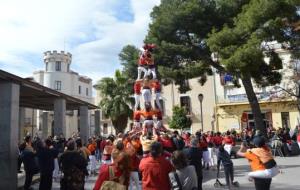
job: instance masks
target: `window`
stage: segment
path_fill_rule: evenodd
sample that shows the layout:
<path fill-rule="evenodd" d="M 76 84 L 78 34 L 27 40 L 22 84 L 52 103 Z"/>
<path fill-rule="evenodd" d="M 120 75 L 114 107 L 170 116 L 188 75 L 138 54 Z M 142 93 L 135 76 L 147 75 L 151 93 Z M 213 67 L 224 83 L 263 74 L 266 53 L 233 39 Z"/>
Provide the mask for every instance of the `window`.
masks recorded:
<path fill-rule="evenodd" d="M 81 86 L 79 86 L 78 89 L 78 93 L 81 94 Z"/>
<path fill-rule="evenodd" d="M 61 71 L 61 62 L 60 61 L 56 61 L 55 65 L 56 71 Z"/>
<path fill-rule="evenodd" d="M 290 128 L 290 121 L 289 112 L 281 112 L 281 116 L 282 126 L 284 128 Z"/>
<path fill-rule="evenodd" d="M 60 92 L 61 88 L 61 81 L 55 81 L 55 85 L 54 88 L 55 90 L 59 90 Z"/>
<path fill-rule="evenodd" d="M 86 95 L 87 97 L 89 93 L 88 92 L 88 88 L 86 88 Z"/>
<path fill-rule="evenodd" d="M 183 96 L 181 97 L 180 98 L 180 106 L 185 108 L 187 112 L 188 115 L 192 114 L 191 113 L 191 106 L 190 97 L 188 96 Z"/>
<path fill-rule="evenodd" d="M 103 134 L 108 134 L 108 125 L 109 124 L 105 123 L 103 125 Z"/>
<path fill-rule="evenodd" d="M 70 70 L 70 64 L 68 64 L 67 67 L 67 72 L 71 71 Z"/>
<path fill-rule="evenodd" d="M 242 122 L 244 122 L 245 124 L 242 123 L 242 128 L 248 128 L 252 129 L 255 128 L 255 124 L 254 115 L 250 112 L 244 112 L 246 115 L 247 116 L 243 119 L 242 117 Z M 272 113 L 270 112 L 264 112 L 266 113 L 262 113 L 262 116 L 264 124 L 266 127 L 267 128 L 272 127 Z"/>
<path fill-rule="evenodd" d="M 46 71 L 48 71 L 48 61 L 46 64 Z"/>

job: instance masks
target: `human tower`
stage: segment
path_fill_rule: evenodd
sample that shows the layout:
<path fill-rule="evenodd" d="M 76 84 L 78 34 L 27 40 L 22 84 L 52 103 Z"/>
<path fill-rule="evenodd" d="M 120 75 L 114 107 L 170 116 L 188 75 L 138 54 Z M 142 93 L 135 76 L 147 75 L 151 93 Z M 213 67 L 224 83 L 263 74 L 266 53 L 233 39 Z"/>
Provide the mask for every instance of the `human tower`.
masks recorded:
<path fill-rule="evenodd" d="M 133 127 L 134 131 L 139 132 L 143 130 L 145 133 L 149 131 L 152 132 L 153 130 L 158 131 L 165 131 L 162 121 L 162 107 L 160 103 L 161 91 L 161 84 L 157 77 L 153 55 L 152 56 L 153 50 L 157 47 L 153 44 L 146 44 L 143 46 L 143 50 L 138 60 L 138 76 L 134 84 L 134 92 L 135 102 L 133 120 L 134 118 L 134 125 Z M 143 100 L 143 105 L 141 105 L 141 97 Z"/>

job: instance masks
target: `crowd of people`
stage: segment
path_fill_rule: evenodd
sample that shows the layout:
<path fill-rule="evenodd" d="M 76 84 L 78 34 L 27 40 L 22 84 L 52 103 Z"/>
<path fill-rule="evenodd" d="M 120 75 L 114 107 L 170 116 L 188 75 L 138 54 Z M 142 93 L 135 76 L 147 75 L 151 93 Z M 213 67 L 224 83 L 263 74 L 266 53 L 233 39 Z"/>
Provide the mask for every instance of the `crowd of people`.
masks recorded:
<path fill-rule="evenodd" d="M 225 175 L 226 185 L 229 189 L 236 184 L 234 180 L 234 166 L 231 158 L 235 155 L 248 159 L 252 170 L 249 174 L 249 179 L 254 181 L 256 189 L 269 189 L 272 179 L 278 172 L 278 168 L 271 151 L 276 141 L 280 141 L 282 149 L 290 150 L 289 146 L 298 140 L 300 145 L 300 127 L 296 127 L 293 132 L 283 129 L 268 132 L 268 137 L 262 136 L 259 131 L 250 130 L 239 133 L 233 130 L 222 134 L 211 132 L 202 133 L 199 131 L 194 134 L 186 133 L 181 134 L 177 131 L 157 132 L 156 130 L 150 131 L 142 131 L 142 135 L 128 133 L 108 136 L 107 138 L 96 136 L 91 138 L 85 143 L 76 135 L 66 140 L 63 136 L 50 137 L 43 141 L 37 137 L 26 136 L 20 148 L 19 170 L 23 162 L 26 177 L 24 186 L 24 190 L 31 189 L 32 176 L 40 172 L 40 184 L 39 189 L 44 190 L 51 189 L 53 180 L 59 182 L 62 190 L 79 190 L 84 189 L 85 179 L 90 175 L 98 176 L 93 189 L 97 190 L 121 185 L 117 188 L 130 189 L 159 190 L 180 189 L 184 190 L 197 189 L 202 189 L 202 181 L 204 173 L 211 168 L 218 169 L 222 166 Z M 240 149 L 234 153 L 233 147 L 240 143 Z M 97 163 L 101 165 L 98 171 Z"/>

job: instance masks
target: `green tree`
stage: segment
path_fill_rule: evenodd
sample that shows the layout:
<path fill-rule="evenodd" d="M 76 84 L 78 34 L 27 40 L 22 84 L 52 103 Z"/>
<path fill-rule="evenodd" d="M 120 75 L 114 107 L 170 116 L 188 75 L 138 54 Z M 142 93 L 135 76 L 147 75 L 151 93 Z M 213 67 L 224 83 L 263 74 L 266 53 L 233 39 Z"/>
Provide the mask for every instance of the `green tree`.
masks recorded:
<path fill-rule="evenodd" d="M 169 122 L 169 127 L 172 129 L 181 129 L 181 130 L 186 128 L 190 128 L 192 123 L 190 118 L 187 117 L 187 112 L 185 108 L 184 107 L 174 106 L 173 109 L 173 113 L 172 118 Z"/>
<path fill-rule="evenodd" d="M 160 5 L 155 7 L 154 8 L 151 14 L 152 22 L 149 27 L 149 31 L 145 41 L 158 44 L 158 48 L 155 52 L 155 60 L 162 78 L 171 78 L 179 87 L 180 92 L 184 92 L 191 89 L 185 87 L 185 80 L 196 77 L 200 77 L 199 82 L 203 85 L 206 80 L 206 76 L 212 74 L 210 64 L 220 69 L 219 65 L 214 63 L 210 57 L 211 53 L 205 42 L 205 40 L 210 32 L 214 28 L 221 28 L 224 23 L 232 25 L 234 16 L 241 10 L 241 6 L 250 0 L 220 0 L 216 1 L 196 0 L 162 0 Z"/>
<path fill-rule="evenodd" d="M 211 65 L 221 72 L 228 72 L 237 78 L 241 78 L 245 88 L 255 119 L 256 126 L 265 133 L 265 130 L 261 113 L 257 99 L 253 90 L 251 79 L 262 85 L 274 84 L 280 81 L 280 75 L 276 70 L 281 69 L 281 61 L 276 53 L 272 51 L 264 51 L 267 49 L 260 46 L 265 42 L 276 40 L 279 42 L 287 42 L 291 49 L 295 47 L 294 39 L 299 39 L 298 34 L 291 27 L 291 23 L 299 18 L 295 9 L 299 4 L 299 0 L 209 0 L 162 0 L 160 5 L 155 7 L 151 14 L 152 22 L 150 25 L 146 41 L 158 44 L 159 50 L 154 54 L 162 76 L 163 77 L 173 78 L 177 84 L 182 85 L 187 78 L 200 77 L 200 82 L 204 83 L 206 75 L 211 73 L 210 69 Z M 221 58 L 221 64 L 212 61 L 210 56 L 212 52 L 218 52 Z M 270 59 L 270 64 L 264 63 L 264 52 Z"/>
<path fill-rule="evenodd" d="M 124 46 L 119 54 L 119 59 L 121 62 L 121 64 L 123 67 L 122 71 L 127 78 L 133 80 L 135 80 L 137 77 L 137 70 L 138 64 L 137 64 L 141 51 L 136 47 L 132 45 L 128 45 Z"/>
<path fill-rule="evenodd" d="M 293 22 L 299 19 L 296 6 L 300 6 L 300 1 L 274 0 L 251 0 L 248 4 L 244 5 L 242 11 L 235 18 L 233 26 L 224 25 L 221 30 L 213 30 L 208 39 L 207 43 L 212 52 L 217 52 L 220 57 L 220 64 L 230 73 L 240 78 L 243 84 L 253 113 L 256 127 L 264 133 L 266 133 L 258 100 L 254 91 L 252 81 L 253 79 L 258 84 L 262 86 L 274 85 L 281 81 L 281 74 L 277 71 L 282 68 L 282 61 L 272 47 L 269 45 L 271 41 L 276 41 L 283 44 L 288 42 L 293 49 L 294 40 L 300 37 L 287 22 Z M 265 58 L 269 58 L 269 62 L 265 62 Z"/>
<path fill-rule="evenodd" d="M 123 132 L 126 127 L 128 122 L 128 118 L 132 116 L 132 111 L 129 106 L 131 102 L 130 94 L 131 96 L 130 88 L 128 88 L 128 81 L 126 77 L 118 69 L 115 73 L 114 79 L 109 77 L 103 78 L 95 85 L 95 88 L 100 91 L 101 95 L 100 107 L 106 116 L 110 118 L 115 129 L 117 133 Z"/>

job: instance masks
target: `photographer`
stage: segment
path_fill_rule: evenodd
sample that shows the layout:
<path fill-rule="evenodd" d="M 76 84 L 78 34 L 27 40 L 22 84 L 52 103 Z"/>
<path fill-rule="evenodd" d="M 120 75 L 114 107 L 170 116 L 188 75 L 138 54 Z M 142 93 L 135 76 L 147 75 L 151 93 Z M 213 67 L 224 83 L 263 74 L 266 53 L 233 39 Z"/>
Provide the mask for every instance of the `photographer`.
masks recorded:
<path fill-rule="evenodd" d="M 245 143 L 241 143 L 241 147 L 237 153 L 238 156 L 244 157 L 248 159 L 250 165 L 252 170 L 249 174 L 250 179 L 254 179 L 255 186 L 256 190 L 269 190 L 271 185 L 272 177 L 273 177 L 278 174 L 278 169 L 275 161 L 272 156 L 270 149 L 266 146 L 264 138 L 260 136 L 256 136 L 253 140 L 253 144 L 254 144 L 256 148 L 252 148 L 247 150 Z"/>

